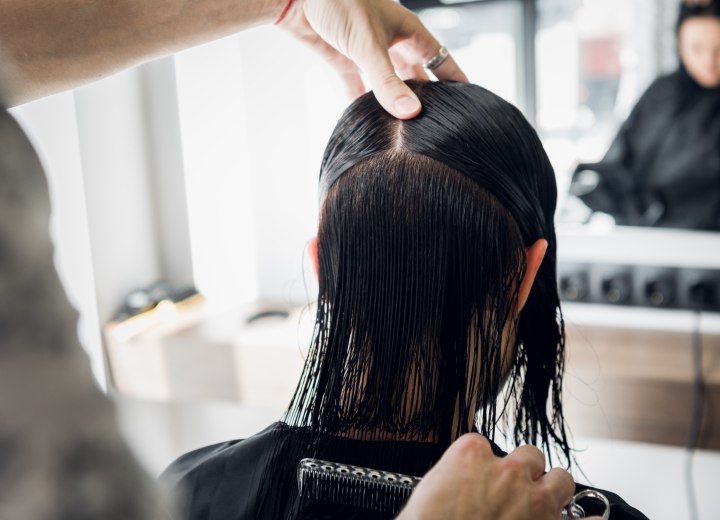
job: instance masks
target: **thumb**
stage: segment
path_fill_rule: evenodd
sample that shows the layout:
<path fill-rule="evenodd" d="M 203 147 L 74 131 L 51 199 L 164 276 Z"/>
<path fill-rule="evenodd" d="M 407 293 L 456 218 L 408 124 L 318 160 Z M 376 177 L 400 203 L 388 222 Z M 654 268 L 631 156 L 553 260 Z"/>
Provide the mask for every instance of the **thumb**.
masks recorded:
<path fill-rule="evenodd" d="M 390 59 L 387 48 L 380 46 L 375 46 L 369 49 L 367 56 L 356 56 L 356 62 L 367 74 L 369 83 L 380 105 L 391 114 L 400 119 L 410 119 L 418 115 L 421 110 L 421 103 L 415 94 L 397 75 Z"/>

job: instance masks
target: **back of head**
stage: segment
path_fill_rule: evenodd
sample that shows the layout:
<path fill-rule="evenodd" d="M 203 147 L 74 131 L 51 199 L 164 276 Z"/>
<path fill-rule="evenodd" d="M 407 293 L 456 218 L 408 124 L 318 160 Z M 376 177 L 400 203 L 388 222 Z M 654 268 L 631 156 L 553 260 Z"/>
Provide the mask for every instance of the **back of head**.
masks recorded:
<path fill-rule="evenodd" d="M 514 406 L 514 440 L 554 445 L 569 456 L 560 400 L 563 364 L 563 331 L 555 278 L 555 235 L 553 226 L 556 192 L 553 170 L 534 130 L 516 108 L 481 87 L 469 84 L 434 82 L 409 82 L 425 107 L 419 117 L 406 121 L 396 120 L 382 109 L 371 93 L 360 98 L 342 115 L 325 152 L 320 179 L 322 206 L 318 236 L 319 290 L 316 332 L 303 376 L 287 415 L 288 423 L 308 426 L 315 436 L 338 435 L 365 440 L 398 439 L 450 443 L 454 438 L 475 428 L 492 438 L 498 418 L 497 399 L 509 375 L 505 399 Z M 548 240 L 549 248 L 523 311 L 516 315 L 518 288 L 525 272 L 525 248 L 541 238 Z M 476 424 L 467 419 L 477 412 Z"/>

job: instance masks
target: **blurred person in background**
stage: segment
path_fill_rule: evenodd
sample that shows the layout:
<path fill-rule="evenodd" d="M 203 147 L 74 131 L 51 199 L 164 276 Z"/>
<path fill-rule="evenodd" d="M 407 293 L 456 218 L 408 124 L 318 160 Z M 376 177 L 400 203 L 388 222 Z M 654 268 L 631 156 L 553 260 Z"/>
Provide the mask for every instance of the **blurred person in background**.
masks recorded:
<path fill-rule="evenodd" d="M 610 214 L 619 225 L 651 226 L 703 230 L 720 230 L 720 0 L 688 0 L 681 4 L 676 27 L 680 64 L 675 72 L 656 79 L 642 96 L 621 128 L 601 162 L 580 164 L 576 169 L 570 192 L 579 197 L 591 210 Z"/>

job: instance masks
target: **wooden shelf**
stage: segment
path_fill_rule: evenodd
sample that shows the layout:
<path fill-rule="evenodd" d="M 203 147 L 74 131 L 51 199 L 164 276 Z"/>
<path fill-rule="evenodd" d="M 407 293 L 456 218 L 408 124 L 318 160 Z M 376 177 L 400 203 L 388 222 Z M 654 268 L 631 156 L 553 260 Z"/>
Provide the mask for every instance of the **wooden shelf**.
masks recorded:
<path fill-rule="evenodd" d="M 693 406 L 693 390 L 692 339 L 690 333 L 612 328 L 608 327 L 578 325 L 567 328 L 567 366 L 565 386 L 565 400 L 566 416 L 573 434 L 682 446 L 686 445 L 691 425 Z M 700 444 L 700 448 L 720 450 L 720 334 L 701 334 L 705 399 Z"/>

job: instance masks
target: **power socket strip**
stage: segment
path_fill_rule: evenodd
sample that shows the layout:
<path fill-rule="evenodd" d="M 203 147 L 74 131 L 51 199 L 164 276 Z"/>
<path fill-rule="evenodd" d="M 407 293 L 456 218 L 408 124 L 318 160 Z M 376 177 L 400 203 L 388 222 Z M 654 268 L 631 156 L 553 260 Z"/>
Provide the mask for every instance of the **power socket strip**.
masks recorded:
<path fill-rule="evenodd" d="M 565 301 L 675 309 L 699 310 L 715 312 L 720 311 L 720 270 L 695 268 L 591 263 L 569 263 L 561 262 L 558 269 L 558 281 L 561 298 Z"/>
<path fill-rule="evenodd" d="M 698 310 L 720 312 L 720 233 L 629 227 L 592 228 L 587 227 L 558 227 L 558 281 L 561 298 L 566 301 L 614 305 L 674 309 Z"/>

